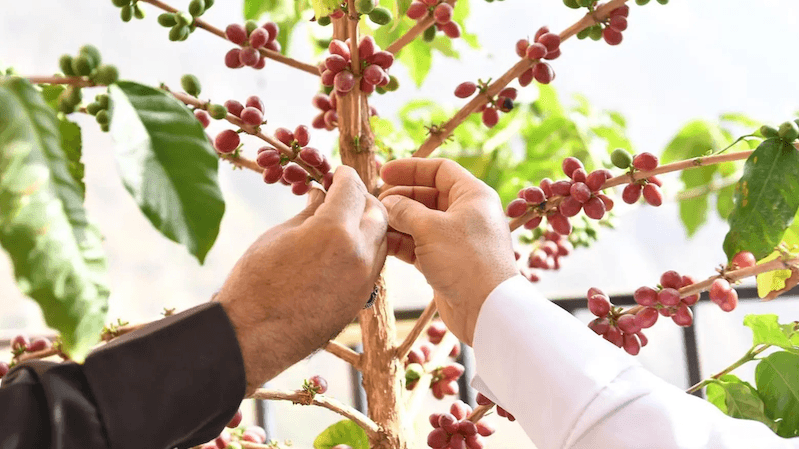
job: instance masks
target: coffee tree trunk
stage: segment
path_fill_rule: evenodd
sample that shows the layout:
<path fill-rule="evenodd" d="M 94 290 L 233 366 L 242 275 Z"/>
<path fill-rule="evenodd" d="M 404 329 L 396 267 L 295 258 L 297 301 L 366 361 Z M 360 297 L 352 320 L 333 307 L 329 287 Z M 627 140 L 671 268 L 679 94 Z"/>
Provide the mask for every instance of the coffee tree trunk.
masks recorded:
<path fill-rule="evenodd" d="M 362 365 L 363 385 L 367 394 L 369 416 L 381 429 L 381 439 L 369 442 L 372 449 L 404 449 L 409 447 L 408 438 L 412 434 L 402 419 L 404 415 L 401 380 L 404 373 L 402 361 L 395 357 L 396 329 L 393 308 L 386 294 L 384 279 L 381 275 L 377 283 L 379 293 L 372 308 L 362 311 L 359 316 L 363 345 Z M 371 193 L 377 194 L 378 173 L 374 155 L 374 137 L 369 122 L 369 108 L 366 97 L 360 90 L 358 81 L 349 94 L 340 97 L 337 105 L 338 125 L 340 132 L 340 152 L 342 162 L 356 170 Z M 358 38 L 357 21 L 345 17 L 334 21 L 334 38 L 344 41 L 349 37 L 354 44 L 353 67 L 357 68 L 356 77 L 360 73 L 357 48 Z"/>

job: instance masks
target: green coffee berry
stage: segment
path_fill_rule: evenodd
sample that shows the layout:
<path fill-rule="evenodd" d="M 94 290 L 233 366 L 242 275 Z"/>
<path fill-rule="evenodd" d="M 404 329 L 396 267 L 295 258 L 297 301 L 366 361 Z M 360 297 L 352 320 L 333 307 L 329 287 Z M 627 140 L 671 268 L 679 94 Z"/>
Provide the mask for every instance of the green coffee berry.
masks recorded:
<path fill-rule="evenodd" d="M 597 41 L 601 39 L 603 34 L 601 26 L 597 24 L 597 25 L 592 26 L 590 31 L 589 36 L 592 40 Z"/>
<path fill-rule="evenodd" d="M 204 0 L 191 0 L 189 5 L 188 10 L 191 15 L 195 17 L 201 16 L 205 11 L 206 6 Z"/>
<path fill-rule="evenodd" d="M 59 65 L 62 72 L 67 76 L 75 76 L 75 72 L 74 72 L 72 67 L 73 59 L 70 55 L 66 54 L 59 59 Z"/>
<path fill-rule="evenodd" d="M 244 25 L 248 36 L 256 29 L 259 27 L 257 23 L 253 20 L 247 20 Z"/>
<path fill-rule="evenodd" d="M 112 0 L 112 3 L 117 7 L 122 8 L 122 7 L 130 5 L 131 0 Z"/>
<path fill-rule="evenodd" d="M 616 168 L 625 169 L 629 168 L 632 162 L 632 157 L 629 152 L 621 148 L 616 148 L 611 154 L 611 161 Z"/>
<path fill-rule="evenodd" d="M 82 100 L 82 93 L 80 87 L 70 86 L 65 91 L 65 93 L 69 102 L 70 103 L 76 106 L 80 104 Z"/>
<path fill-rule="evenodd" d="M 580 6 L 577 0 L 563 0 L 564 5 L 568 7 L 573 9 L 577 9 L 581 7 Z"/>
<path fill-rule="evenodd" d="M 127 6 L 122 7 L 120 14 L 121 20 L 124 22 L 128 22 L 132 19 L 133 13 L 133 8 L 129 5 L 125 5 Z"/>
<path fill-rule="evenodd" d="M 96 73 L 94 77 L 94 81 L 99 84 L 105 85 L 109 85 L 114 83 L 118 80 L 119 76 L 118 70 L 115 66 L 111 65 L 103 65 L 98 68 Z"/>
<path fill-rule="evenodd" d="M 214 0 L 205 0 L 205 11 L 207 11 L 213 6 L 214 2 Z"/>
<path fill-rule="evenodd" d="M 209 104 L 208 109 L 209 114 L 213 119 L 220 120 L 225 119 L 227 115 L 227 109 L 224 105 L 216 104 Z"/>
<path fill-rule="evenodd" d="M 636 4 L 641 6 L 645 5 L 650 1 L 648 0 L 636 0 Z"/>
<path fill-rule="evenodd" d="M 193 23 L 194 19 L 191 15 L 186 12 L 181 11 L 181 12 L 176 13 L 176 24 L 179 25 L 189 25 Z"/>
<path fill-rule="evenodd" d="M 332 85 L 330 86 L 322 86 L 322 89 L 324 93 L 328 95 L 332 92 L 334 87 Z"/>
<path fill-rule="evenodd" d="M 89 56 L 84 54 L 82 54 L 76 58 L 73 58 L 72 63 L 72 69 L 75 75 L 82 76 L 86 76 L 90 75 L 93 69 L 92 62 Z"/>
<path fill-rule="evenodd" d="M 374 0 L 357 0 L 355 7 L 357 12 L 361 14 L 368 14 L 373 11 L 375 7 Z"/>
<path fill-rule="evenodd" d="M 169 41 L 179 41 L 183 40 L 188 36 L 189 32 L 189 27 L 184 25 L 176 25 L 170 29 L 169 36 Z"/>
<path fill-rule="evenodd" d="M 376 92 L 381 95 L 385 94 L 388 91 L 382 87 L 378 86 L 375 87 L 375 92 Z"/>
<path fill-rule="evenodd" d="M 387 8 L 381 7 L 375 7 L 368 15 L 369 19 L 376 24 L 381 25 L 385 25 L 391 22 L 393 18 L 391 12 Z"/>
<path fill-rule="evenodd" d="M 764 126 L 761 126 L 759 131 L 764 138 L 772 138 L 779 137 L 779 135 L 778 130 L 772 127 L 767 125 L 762 125 Z"/>
<path fill-rule="evenodd" d="M 415 381 L 421 378 L 425 373 L 424 369 L 422 365 L 417 363 L 410 363 L 406 369 L 405 375 L 405 379 L 407 383 Z"/>
<path fill-rule="evenodd" d="M 134 16 L 138 19 L 144 19 L 145 17 L 145 12 L 144 10 L 139 3 L 135 3 L 133 6 L 133 10 Z"/>
<path fill-rule="evenodd" d="M 435 38 L 436 33 L 436 29 L 435 26 L 429 26 L 423 33 L 423 40 L 426 42 L 432 42 Z"/>
<path fill-rule="evenodd" d="M 110 125 L 108 124 L 101 124 L 100 128 L 102 132 L 109 132 L 110 128 Z"/>
<path fill-rule="evenodd" d="M 181 77 L 181 85 L 185 92 L 191 95 L 196 97 L 200 95 L 201 89 L 201 85 L 197 77 L 191 74 L 186 74 Z"/>
<path fill-rule="evenodd" d="M 100 105 L 101 109 L 108 109 L 110 101 L 109 100 L 109 96 L 106 94 L 100 94 L 95 97 L 95 101 Z"/>
<path fill-rule="evenodd" d="M 89 56 L 91 59 L 93 68 L 99 65 L 102 61 L 101 55 L 99 51 L 94 45 L 86 44 L 79 49 L 79 54 Z"/>
<path fill-rule="evenodd" d="M 786 121 L 780 125 L 778 132 L 780 138 L 784 139 L 788 142 L 792 142 L 799 137 L 799 128 L 795 122 L 791 121 Z"/>
<path fill-rule="evenodd" d="M 67 101 L 65 101 L 61 98 L 59 98 L 58 106 L 58 110 L 63 113 L 65 114 L 69 114 L 74 112 L 76 107 L 76 105 L 72 104 Z"/>
<path fill-rule="evenodd" d="M 388 84 L 386 84 L 385 89 L 387 91 L 391 91 L 391 92 L 395 91 L 399 88 L 399 84 L 398 79 L 394 76 L 390 76 L 390 79 Z"/>
<path fill-rule="evenodd" d="M 166 27 L 172 27 L 177 24 L 177 20 L 175 14 L 171 13 L 163 13 L 158 16 L 157 20 L 160 25 Z"/>
<path fill-rule="evenodd" d="M 593 5 L 593 0 L 578 0 L 579 6 L 582 7 L 589 7 L 592 3 Z"/>
<path fill-rule="evenodd" d="M 585 28 L 579 31 L 576 36 L 577 38 L 582 40 L 583 39 L 587 38 L 589 35 L 591 30 L 590 26 L 589 28 Z"/>
<path fill-rule="evenodd" d="M 97 102 L 92 102 L 86 106 L 86 109 L 89 114 L 95 116 L 99 111 L 103 110 Z"/>
<path fill-rule="evenodd" d="M 330 17 L 329 16 L 325 16 L 318 19 L 317 18 L 317 23 L 322 26 L 326 26 L 330 25 L 332 21 Z"/>
<path fill-rule="evenodd" d="M 657 0 L 658 3 L 662 5 L 664 5 L 668 4 L 668 1 L 670 0 Z"/>
<path fill-rule="evenodd" d="M 98 124 L 104 125 L 109 123 L 109 118 L 110 120 L 109 114 L 107 110 L 101 110 L 96 114 L 95 118 Z"/>

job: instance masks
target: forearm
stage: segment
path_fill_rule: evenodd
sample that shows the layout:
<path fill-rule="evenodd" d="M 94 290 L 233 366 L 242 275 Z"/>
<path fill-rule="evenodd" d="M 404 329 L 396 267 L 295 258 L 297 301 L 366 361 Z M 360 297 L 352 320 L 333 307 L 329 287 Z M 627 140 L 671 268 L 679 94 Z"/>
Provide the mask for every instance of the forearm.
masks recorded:
<path fill-rule="evenodd" d="M 799 447 L 799 441 L 792 444 L 778 437 L 761 423 L 731 419 L 705 401 L 688 395 L 645 370 L 630 356 L 597 336 L 575 318 L 543 298 L 524 278 L 519 277 L 508 281 L 492 292 L 481 310 L 475 334 L 475 349 L 478 376 L 472 384 L 514 415 L 539 449 L 612 447 L 620 449 L 656 446 L 661 449 L 706 448 Z M 769 444 L 753 445 L 753 437 Z"/>
<path fill-rule="evenodd" d="M 4 418 L 1 436 L 5 443 L 22 430 L 27 432 L 30 426 L 47 430 L 34 432 L 54 439 L 49 445 L 8 444 L 1 447 L 50 447 L 54 449 L 73 447 L 125 449 L 143 447 L 160 448 L 187 447 L 213 439 L 235 413 L 244 395 L 243 365 L 233 330 L 223 309 L 216 304 L 209 303 L 153 323 L 139 330 L 118 338 L 90 354 L 84 364 L 41 362 L 26 362 L 15 368 L 6 377 L 0 390 L 0 402 L 13 400 L 4 410 L 33 410 L 25 420 L 31 422 L 14 429 Z"/>

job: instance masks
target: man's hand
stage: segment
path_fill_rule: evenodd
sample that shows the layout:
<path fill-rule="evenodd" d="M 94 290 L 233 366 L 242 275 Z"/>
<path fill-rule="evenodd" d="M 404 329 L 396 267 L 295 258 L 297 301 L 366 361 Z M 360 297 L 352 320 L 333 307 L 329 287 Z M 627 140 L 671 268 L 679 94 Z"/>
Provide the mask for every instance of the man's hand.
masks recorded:
<path fill-rule="evenodd" d="M 471 346 L 478 314 L 483 303 L 491 291 L 505 280 L 520 273 L 516 267 L 508 225 L 497 193 L 452 160 L 409 158 L 389 162 L 383 166 L 381 173 L 383 180 L 392 187 L 381 194 L 380 198 L 388 211 L 389 221 L 388 244 L 389 253 L 417 267 L 433 288 L 437 307 L 446 325 L 460 339 Z"/>
<path fill-rule="evenodd" d="M 350 323 L 368 300 L 386 257 L 386 211 L 379 201 L 369 193 L 355 171 L 351 167 L 342 166 L 336 170 L 331 188 L 327 195 L 315 188 L 309 195 L 309 204 L 300 214 L 263 234 L 239 260 L 217 297 L 233 323 L 244 358 L 248 395 L 262 384 L 323 345 Z"/>

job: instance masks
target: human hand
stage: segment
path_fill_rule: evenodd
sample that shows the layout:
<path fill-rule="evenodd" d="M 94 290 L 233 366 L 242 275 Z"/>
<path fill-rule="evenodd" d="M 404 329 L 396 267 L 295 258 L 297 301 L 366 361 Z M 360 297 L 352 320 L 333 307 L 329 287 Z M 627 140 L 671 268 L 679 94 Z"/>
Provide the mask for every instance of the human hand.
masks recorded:
<path fill-rule="evenodd" d="M 474 329 L 481 306 L 492 290 L 505 280 L 518 274 L 508 226 L 500 200 L 496 192 L 455 162 L 447 159 L 408 158 L 389 162 L 382 167 L 381 176 L 386 183 L 392 186 L 381 194 L 380 198 L 388 212 L 390 229 L 387 236 L 389 254 L 416 265 L 433 289 L 437 308 L 447 327 L 461 340 L 472 345 Z"/>
<path fill-rule="evenodd" d="M 370 195 L 355 170 L 343 165 L 336 170 L 331 187 L 326 196 L 321 190 L 312 189 L 307 208 L 288 221 L 267 231 L 256 240 L 236 264 L 217 297 L 231 319 L 244 357 L 248 395 L 265 382 L 323 345 L 350 323 L 368 300 L 387 255 L 386 233 L 387 221 L 385 208 L 374 196 Z"/>

